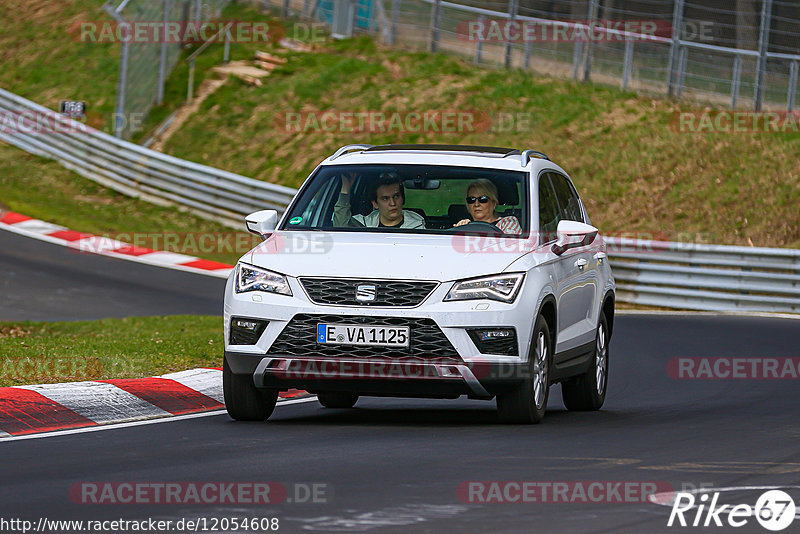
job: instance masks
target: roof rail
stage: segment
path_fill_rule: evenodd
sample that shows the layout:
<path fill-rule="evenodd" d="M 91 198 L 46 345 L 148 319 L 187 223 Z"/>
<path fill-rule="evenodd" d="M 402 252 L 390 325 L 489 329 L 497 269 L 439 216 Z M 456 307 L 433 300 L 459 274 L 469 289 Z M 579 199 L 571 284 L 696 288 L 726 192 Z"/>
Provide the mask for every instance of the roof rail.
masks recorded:
<path fill-rule="evenodd" d="M 353 151 L 361 151 L 366 150 L 373 147 L 375 145 L 365 144 L 350 144 L 352 145 L 347 145 L 340 148 L 330 157 L 331 162 L 343 154 Z"/>
<path fill-rule="evenodd" d="M 547 155 L 542 152 L 528 149 L 529 150 L 524 150 L 521 154 L 521 166 L 525 168 L 530 161 L 532 157 L 536 157 L 544 159 L 550 161 L 550 159 Z"/>
<path fill-rule="evenodd" d="M 367 150 L 367 152 L 392 151 L 426 152 L 430 151 L 441 152 L 463 152 L 478 153 L 485 156 L 498 157 L 504 157 L 514 154 L 519 154 L 519 150 L 497 147 L 469 145 L 424 144 L 390 144 L 388 145 L 378 145 Z"/>

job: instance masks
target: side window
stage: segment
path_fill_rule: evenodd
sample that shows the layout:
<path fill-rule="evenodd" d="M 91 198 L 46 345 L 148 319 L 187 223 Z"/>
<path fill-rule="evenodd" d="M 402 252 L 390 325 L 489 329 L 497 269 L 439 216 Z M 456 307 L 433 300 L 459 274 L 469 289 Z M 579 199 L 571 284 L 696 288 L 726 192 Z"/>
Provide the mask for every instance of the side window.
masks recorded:
<path fill-rule="evenodd" d="M 579 198 L 574 188 L 564 176 L 557 173 L 552 172 L 548 174 L 551 178 L 560 209 L 558 220 L 568 220 L 580 222 L 585 222 L 582 215 Z"/>
<path fill-rule="evenodd" d="M 541 242 L 546 243 L 556 239 L 558 235 L 556 231 L 558 222 L 559 209 L 555 193 L 551 184 L 549 173 L 541 173 L 539 180 L 538 189 L 540 230 L 541 234 Z"/>

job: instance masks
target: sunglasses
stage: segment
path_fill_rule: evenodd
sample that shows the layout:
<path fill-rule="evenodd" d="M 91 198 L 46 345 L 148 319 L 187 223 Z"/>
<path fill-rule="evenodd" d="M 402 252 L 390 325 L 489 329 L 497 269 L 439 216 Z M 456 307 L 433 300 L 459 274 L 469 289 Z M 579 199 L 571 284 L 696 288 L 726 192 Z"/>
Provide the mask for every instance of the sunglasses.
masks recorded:
<path fill-rule="evenodd" d="M 489 202 L 490 198 L 489 196 L 485 195 L 479 197 L 471 196 L 466 197 L 466 203 L 471 205 L 472 204 L 473 204 L 477 201 L 481 203 L 481 204 L 485 204 Z"/>

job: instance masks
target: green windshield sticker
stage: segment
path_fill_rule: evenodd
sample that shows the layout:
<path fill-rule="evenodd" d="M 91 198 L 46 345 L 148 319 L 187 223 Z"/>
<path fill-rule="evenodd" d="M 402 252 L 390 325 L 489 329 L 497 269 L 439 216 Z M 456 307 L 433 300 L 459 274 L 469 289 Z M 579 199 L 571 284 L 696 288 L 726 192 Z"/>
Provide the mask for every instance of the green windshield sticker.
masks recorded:
<path fill-rule="evenodd" d="M 302 222 L 302 217 L 301 217 L 297 216 L 299 217 L 294 217 L 289 220 L 289 224 L 298 224 Z"/>

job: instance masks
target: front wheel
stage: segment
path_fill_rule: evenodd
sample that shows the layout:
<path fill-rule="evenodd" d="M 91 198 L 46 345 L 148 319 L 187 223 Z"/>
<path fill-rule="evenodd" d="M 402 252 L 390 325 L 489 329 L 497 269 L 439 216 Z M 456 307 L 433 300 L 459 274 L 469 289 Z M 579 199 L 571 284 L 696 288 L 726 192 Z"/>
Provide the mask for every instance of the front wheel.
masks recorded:
<path fill-rule="evenodd" d="M 597 328 L 595 352 L 589 369 L 583 374 L 562 383 L 562 397 L 564 404 L 569 410 L 578 411 L 590 411 L 599 410 L 602 406 L 606 397 L 609 361 L 609 344 L 610 338 L 605 314 L 601 314 L 600 320 Z"/>
<path fill-rule="evenodd" d="M 545 415 L 549 395 L 551 352 L 552 342 L 549 329 L 546 320 L 541 315 L 536 322 L 528 365 L 529 375 L 521 385 L 515 390 L 497 397 L 497 403 L 498 413 L 501 421 L 506 423 L 527 424 L 539 423 Z"/>
<path fill-rule="evenodd" d="M 332 392 L 322 392 L 317 394 L 317 398 L 321 405 L 327 408 L 350 408 L 354 406 L 359 397 L 357 394 Z"/>
<path fill-rule="evenodd" d="M 279 391 L 275 390 L 262 390 L 255 387 L 252 377 L 233 374 L 226 359 L 223 363 L 223 387 L 226 410 L 232 419 L 244 421 L 265 421 L 272 413 L 276 405 Z"/>

